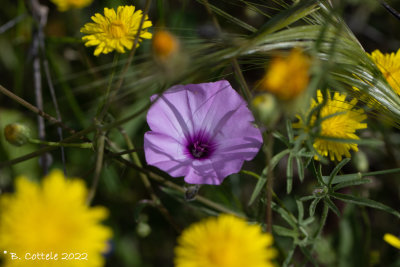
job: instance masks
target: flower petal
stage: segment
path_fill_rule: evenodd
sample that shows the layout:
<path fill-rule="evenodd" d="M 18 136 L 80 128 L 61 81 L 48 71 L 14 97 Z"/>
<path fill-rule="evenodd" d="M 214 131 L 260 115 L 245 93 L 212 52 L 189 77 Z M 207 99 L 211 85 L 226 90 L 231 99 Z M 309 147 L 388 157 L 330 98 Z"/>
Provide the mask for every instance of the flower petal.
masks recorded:
<path fill-rule="evenodd" d="M 144 146 L 146 162 L 150 165 L 156 166 L 162 170 L 167 172 L 174 177 L 185 176 L 189 171 L 190 162 L 184 152 L 184 148 L 182 144 L 178 141 L 169 136 L 160 133 L 150 132 L 146 132 L 144 138 Z"/>

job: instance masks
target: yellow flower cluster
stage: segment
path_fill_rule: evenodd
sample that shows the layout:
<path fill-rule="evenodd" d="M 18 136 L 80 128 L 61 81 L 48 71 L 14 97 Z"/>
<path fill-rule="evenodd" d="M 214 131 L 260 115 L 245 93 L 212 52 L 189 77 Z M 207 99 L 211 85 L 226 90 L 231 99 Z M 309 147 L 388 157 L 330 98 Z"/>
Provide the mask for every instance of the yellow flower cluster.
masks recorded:
<path fill-rule="evenodd" d="M 351 140 L 357 140 L 360 138 L 354 133 L 359 129 L 367 128 L 367 123 L 362 123 L 367 117 L 362 109 L 356 109 L 357 99 L 352 99 L 350 102 L 346 101 L 346 94 L 342 94 L 338 92 L 334 93 L 333 98 L 328 90 L 325 104 L 320 110 L 320 117 L 321 121 L 320 130 L 320 134 L 321 138 L 315 138 L 313 146 L 318 153 L 325 157 L 329 157 L 331 161 L 337 160 L 341 161 L 343 156 L 347 157 L 351 157 L 349 150 L 358 151 L 358 146 L 356 143 L 335 141 L 326 139 L 323 137 Z M 317 106 L 324 103 L 323 94 L 319 89 L 317 92 L 317 102 L 313 98 L 309 111 L 313 110 Z M 315 126 L 316 117 L 314 114 L 308 127 L 299 117 L 300 121 L 292 125 L 295 128 L 303 128 L 307 129 Z M 317 155 L 314 159 L 318 159 Z"/>
<path fill-rule="evenodd" d="M 5 267 L 56 266 L 64 266 L 73 267 L 77 266 L 94 267 L 103 266 L 104 260 L 102 253 L 106 252 L 112 233 L 109 228 L 99 223 L 108 216 L 108 211 L 102 207 L 89 207 L 86 203 L 87 191 L 83 181 L 76 179 L 66 179 L 61 171 L 52 172 L 44 178 L 41 186 L 23 177 L 17 178 L 15 194 L 6 194 L 0 197 L 0 251 L 7 251 L 4 255 Z M 16 261 L 16 257 L 21 258 Z"/>
<path fill-rule="evenodd" d="M 304 92 L 308 85 L 310 77 L 309 71 L 310 65 L 310 59 L 298 48 L 293 48 L 287 57 L 283 57 L 279 56 L 272 59 L 266 72 L 259 85 L 259 90 L 267 91 L 275 95 L 278 99 L 286 101 L 294 99 Z"/>
<path fill-rule="evenodd" d="M 98 13 L 91 17 L 94 23 L 86 23 L 82 29 L 81 27 L 81 32 L 85 34 L 82 38 L 86 46 L 96 46 L 94 53 L 95 57 L 102 53 L 107 54 L 115 50 L 120 53 L 125 53 L 125 49 L 129 50 L 133 48 L 134 41 L 138 31 L 143 14 L 141 10 L 135 11 L 135 6 L 119 6 L 117 10 L 106 8 L 104 8 L 104 16 Z M 147 16 L 146 16 L 140 32 L 138 46 L 140 41 L 143 39 L 152 39 L 152 34 L 146 30 L 152 25 L 152 22 L 148 20 Z"/>
<path fill-rule="evenodd" d="M 187 228 L 178 239 L 178 245 L 175 249 L 175 267 L 241 267 L 245 266 L 258 267 L 270 267 L 274 266 L 272 261 L 276 256 L 277 252 L 271 247 L 273 240 L 272 236 L 262 232 L 260 225 L 250 225 L 244 220 L 231 215 L 222 215 L 217 218 L 208 218 Z"/>
<path fill-rule="evenodd" d="M 94 1 L 92 0 L 51 0 L 51 2 L 52 2 L 57 6 L 58 10 L 62 12 L 71 9 L 76 9 L 85 7 L 89 5 Z"/>
<path fill-rule="evenodd" d="M 383 54 L 378 50 L 373 51 L 370 55 L 371 58 L 377 66 L 395 92 L 400 95 L 400 49 L 395 53 Z"/>

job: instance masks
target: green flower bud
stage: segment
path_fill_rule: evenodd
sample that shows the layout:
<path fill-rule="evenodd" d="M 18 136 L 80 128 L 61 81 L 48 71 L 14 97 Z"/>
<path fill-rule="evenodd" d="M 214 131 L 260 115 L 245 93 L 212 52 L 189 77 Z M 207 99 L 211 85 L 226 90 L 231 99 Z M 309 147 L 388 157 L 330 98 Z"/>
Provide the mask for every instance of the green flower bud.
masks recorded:
<path fill-rule="evenodd" d="M 355 153 L 353 158 L 353 162 L 356 168 L 359 172 L 367 172 L 369 169 L 369 161 L 365 153 L 361 151 L 359 151 Z"/>
<path fill-rule="evenodd" d="M 279 118 L 280 116 L 280 110 L 275 97 L 271 94 L 267 93 L 256 96 L 253 100 L 252 105 L 254 110 L 259 120 L 266 126 L 271 126 L 275 124 Z"/>
<path fill-rule="evenodd" d="M 11 144 L 17 146 L 21 146 L 27 143 L 30 138 L 30 129 L 24 125 L 22 124 L 16 123 L 12 123 L 14 124 L 8 124 L 4 129 L 4 135 L 7 141 Z"/>

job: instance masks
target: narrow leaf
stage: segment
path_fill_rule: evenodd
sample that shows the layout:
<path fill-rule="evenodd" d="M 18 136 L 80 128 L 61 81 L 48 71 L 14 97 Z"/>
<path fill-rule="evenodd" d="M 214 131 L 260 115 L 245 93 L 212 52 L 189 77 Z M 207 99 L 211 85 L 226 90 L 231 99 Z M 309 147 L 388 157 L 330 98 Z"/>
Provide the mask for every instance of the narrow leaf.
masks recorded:
<path fill-rule="evenodd" d="M 351 203 L 353 204 L 365 206 L 385 211 L 399 218 L 400 218 L 400 213 L 392 208 L 381 203 L 373 200 L 368 199 L 340 193 L 331 193 L 330 196 L 343 201 L 347 203 Z"/>
<path fill-rule="evenodd" d="M 291 153 L 290 152 L 287 164 L 286 174 L 287 176 L 287 194 L 290 194 L 292 190 L 293 180 L 293 154 Z"/>
<path fill-rule="evenodd" d="M 267 180 L 268 167 L 274 169 L 275 167 L 278 163 L 284 156 L 290 152 L 290 150 L 288 149 L 286 149 L 275 155 L 271 160 L 271 161 L 266 168 L 265 167 L 260 178 L 258 181 L 252 194 L 250 200 L 248 204 L 249 206 L 253 204 L 253 203 L 260 193 L 261 191 L 264 187 Z"/>
<path fill-rule="evenodd" d="M 327 197 L 323 199 L 325 200 L 324 201 L 333 212 L 340 218 L 340 214 L 341 215 L 339 210 L 336 206 L 332 201 L 332 200 Z"/>

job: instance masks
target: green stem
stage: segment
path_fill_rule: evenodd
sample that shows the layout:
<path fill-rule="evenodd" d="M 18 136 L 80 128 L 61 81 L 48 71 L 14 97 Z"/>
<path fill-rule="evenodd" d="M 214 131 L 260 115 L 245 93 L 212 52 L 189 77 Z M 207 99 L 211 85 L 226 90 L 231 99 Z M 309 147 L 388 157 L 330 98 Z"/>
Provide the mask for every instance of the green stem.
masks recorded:
<path fill-rule="evenodd" d="M 154 204 L 158 208 L 161 213 L 176 231 L 177 233 L 181 233 L 181 229 L 178 225 L 165 207 L 160 200 L 154 191 L 150 182 L 146 174 L 142 172 L 139 172 L 139 175 L 146 189 L 150 195 Z M 134 144 L 132 142 L 128 135 L 124 129 L 120 128 L 120 131 L 127 145 L 129 150 L 135 150 Z M 135 164 L 141 168 L 143 167 L 138 155 L 135 151 L 130 154 L 131 159 Z"/>
<path fill-rule="evenodd" d="M 266 189 L 267 191 L 267 216 L 266 220 L 267 226 L 267 231 L 272 234 L 272 205 L 273 179 L 274 177 L 272 168 L 268 168 L 267 177 Z M 267 165 L 271 162 L 273 151 L 273 137 L 272 132 L 269 132 L 264 140 L 266 141 L 266 155 Z"/>
<path fill-rule="evenodd" d="M 50 115 L 39 109 L 23 99 L 8 90 L 4 87 L 0 85 L 0 93 L 2 93 L 18 103 L 25 107 L 31 111 L 47 120 L 52 123 L 61 127 L 69 132 L 69 133 L 73 134 L 77 133 L 72 129 L 65 125 L 60 121 Z"/>
<path fill-rule="evenodd" d="M 118 64 L 119 53 L 115 53 L 112 65 L 112 70 L 110 78 L 105 92 L 104 97 L 101 102 L 98 108 L 96 118 L 97 116 L 98 121 L 102 121 L 102 120 L 108 109 L 109 104 L 111 100 L 110 97 L 111 88 L 113 83 L 113 81 L 116 71 Z"/>
<path fill-rule="evenodd" d="M 93 144 L 91 143 L 67 143 L 57 142 L 45 141 L 31 138 L 27 141 L 33 144 L 38 144 L 50 146 L 55 147 L 71 147 L 87 149 L 91 149 L 93 148 Z"/>
<path fill-rule="evenodd" d="M 140 167 L 127 160 L 126 160 L 121 157 L 117 158 L 113 158 L 117 161 L 125 165 L 144 173 L 146 173 L 149 178 L 161 184 L 170 188 L 174 189 L 183 194 L 185 194 L 186 190 L 183 187 L 176 184 L 165 179 L 161 176 L 157 174 Z M 225 207 L 206 198 L 199 195 L 197 195 L 194 200 L 199 202 L 213 209 L 223 213 L 232 214 L 238 217 L 242 218 L 246 218 L 243 214 L 233 211 Z"/>
<path fill-rule="evenodd" d="M 105 137 L 104 132 L 100 131 L 97 140 L 97 154 L 96 159 L 95 172 L 93 182 L 87 198 L 87 203 L 90 204 L 93 199 L 95 195 L 100 177 L 101 172 L 103 165 L 104 147 L 105 141 Z"/>
<path fill-rule="evenodd" d="M 291 215 L 291 217 L 295 219 L 296 218 L 284 204 L 282 200 L 280 200 L 280 199 L 274 191 L 273 189 L 272 192 L 272 196 L 276 203 L 277 204 L 289 214 Z M 257 179 L 261 179 L 259 175 L 251 171 L 246 170 L 242 170 L 239 172 L 248 175 Z"/>

